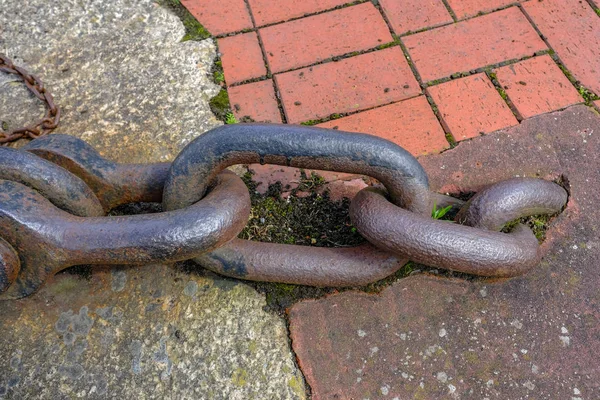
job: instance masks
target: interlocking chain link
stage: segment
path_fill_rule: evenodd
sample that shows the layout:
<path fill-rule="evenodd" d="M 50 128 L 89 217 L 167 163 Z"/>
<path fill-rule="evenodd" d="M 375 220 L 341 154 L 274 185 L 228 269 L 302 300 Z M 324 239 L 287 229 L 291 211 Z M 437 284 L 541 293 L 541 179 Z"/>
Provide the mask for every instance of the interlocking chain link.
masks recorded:
<path fill-rule="evenodd" d="M 525 226 L 518 225 L 508 233 L 498 231 L 506 223 L 523 216 L 559 213 L 568 201 L 568 193 L 560 185 L 539 179 L 517 178 L 494 184 L 479 192 L 467 203 L 430 191 L 426 171 L 410 153 L 389 141 L 373 136 L 302 126 L 255 124 L 242 124 L 219 127 L 198 137 L 183 150 L 172 164 L 117 164 L 103 158 L 87 143 L 73 136 L 54 134 L 31 142 L 19 149 L 0 148 L 0 300 L 19 298 L 33 293 L 51 276 L 69 266 L 85 264 L 126 264 L 167 263 L 193 259 L 205 268 L 224 275 L 247 280 L 271 281 L 316 286 L 344 287 L 369 284 L 393 273 L 409 260 L 436 267 L 488 277 L 510 277 L 524 274 L 539 263 L 542 254 L 536 238 Z M 312 169 L 366 174 L 379 180 L 387 188 L 365 188 L 351 202 L 350 215 L 355 227 L 369 243 L 351 248 L 308 249 L 300 246 L 254 242 L 235 239 L 248 221 L 250 202 L 248 190 L 239 177 L 223 169 L 230 165 L 259 162 Z M 106 210 L 134 201 L 161 201 L 164 212 L 158 214 L 105 217 Z M 430 213 L 432 202 L 440 206 L 453 205 L 461 208 L 455 224 L 431 219 Z"/>
<path fill-rule="evenodd" d="M 22 127 L 5 131 L 0 126 L 0 145 L 4 145 L 22 138 L 34 139 L 49 133 L 57 127 L 60 119 L 60 109 L 54 102 L 53 96 L 47 90 L 44 85 L 37 76 L 31 74 L 21 67 L 15 66 L 9 58 L 0 53 L 0 71 L 15 75 L 22 79 L 26 87 L 39 99 L 45 103 L 47 109 L 44 117 L 32 124 Z"/>

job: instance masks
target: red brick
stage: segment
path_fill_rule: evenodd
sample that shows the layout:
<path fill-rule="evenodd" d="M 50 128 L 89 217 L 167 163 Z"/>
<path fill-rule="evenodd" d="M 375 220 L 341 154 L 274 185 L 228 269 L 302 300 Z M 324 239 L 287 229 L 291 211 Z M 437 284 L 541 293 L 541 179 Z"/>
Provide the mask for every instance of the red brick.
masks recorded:
<path fill-rule="evenodd" d="M 426 1 L 420 0 L 380 0 L 380 3 L 386 15 L 396 34 L 400 35 L 410 31 L 414 31 L 453 22 L 452 18 L 448 12 L 442 0 L 430 0 Z"/>
<path fill-rule="evenodd" d="M 321 124 L 318 126 L 328 128 L 337 128 L 344 131 L 358 132 L 375 135 L 391 141 L 401 146 L 416 156 L 431 153 L 436 153 L 449 147 L 443 130 L 424 96 L 415 98 L 363 112 Z"/>
<path fill-rule="evenodd" d="M 443 122 L 457 141 L 478 136 L 483 133 L 487 133 L 518 124 L 517 120 L 485 74 L 482 73 L 440 84 L 427 89 L 438 107 Z"/>
<path fill-rule="evenodd" d="M 450 7 L 458 18 L 461 19 L 467 17 L 476 15 L 480 12 L 487 12 L 519 2 L 519 0 L 447 0 Z"/>
<path fill-rule="evenodd" d="M 544 0 L 544 2 L 534 1 L 523 3 L 526 11 L 540 30 L 567 68 L 584 86 L 600 95 L 600 18 L 585 1 L 571 0 Z"/>
<path fill-rule="evenodd" d="M 221 53 L 221 57 L 225 78 L 228 85 L 263 76 L 267 73 L 258 39 L 256 33 L 252 32 L 218 39 L 219 52 Z"/>
<path fill-rule="evenodd" d="M 468 71 L 507 60 L 530 56 L 539 51 L 547 48 L 527 19 L 518 8 L 514 7 L 508 9 L 448 26 L 405 37 L 402 40 L 406 45 L 414 63 L 423 80 L 428 81 L 450 76 L 454 73 Z"/>
<path fill-rule="evenodd" d="M 319 65 L 291 72 L 276 75 L 275 78 L 280 91 L 285 112 L 289 123 L 296 123 L 326 117 L 334 113 L 341 113 L 360 110 L 401 100 L 418 95 L 421 91 L 400 48 L 398 46 L 334 62 Z"/>
<path fill-rule="evenodd" d="M 252 22 L 244 0 L 181 0 L 181 2 L 190 12 L 211 34 L 216 36 L 228 33 L 236 32 L 253 27 Z"/>
<path fill-rule="evenodd" d="M 334 56 L 338 56 L 348 53 L 373 48 L 381 44 L 394 41 L 385 22 L 378 10 L 370 2 L 359 5 L 309 17 L 290 22 L 261 29 L 260 33 L 270 67 L 273 72 L 279 72 L 312 64 Z"/>
<path fill-rule="evenodd" d="M 282 121 L 275 94 L 272 80 L 266 80 L 228 88 L 228 92 L 231 106 L 236 118 L 250 117 L 257 122 L 262 122 L 281 123 Z"/>
<path fill-rule="evenodd" d="M 599 112 L 600 112 L 600 100 L 598 100 L 593 103 Z"/>
<path fill-rule="evenodd" d="M 540 114 L 557 110 L 584 101 L 579 94 L 550 56 L 544 55 L 515 64 L 503 67 L 495 71 L 499 82 L 523 119 Z"/>
<path fill-rule="evenodd" d="M 256 190 L 260 193 L 265 193 L 270 185 L 280 182 L 284 191 L 288 191 L 297 188 L 301 178 L 301 169 L 274 165 L 249 164 L 248 169 L 253 173 L 252 180 L 258 183 Z M 324 178 L 329 187 L 331 183 L 348 181 L 360 179 L 360 175 L 329 171 L 313 170 L 303 170 L 309 178 L 313 172 Z"/>
<path fill-rule="evenodd" d="M 322 11 L 346 4 L 348 0 L 304 0 L 300 1 L 294 0 L 262 0 L 249 0 L 250 7 L 254 16 L 257 27 L 269 24 L 283 21 Z"/>

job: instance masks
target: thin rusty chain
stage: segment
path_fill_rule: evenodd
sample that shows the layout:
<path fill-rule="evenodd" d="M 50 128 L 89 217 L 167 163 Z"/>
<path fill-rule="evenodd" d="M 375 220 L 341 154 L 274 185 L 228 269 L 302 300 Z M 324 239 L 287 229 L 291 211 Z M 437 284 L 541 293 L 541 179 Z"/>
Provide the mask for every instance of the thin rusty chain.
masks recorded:
<path fill-rule="evenodd" d="M 37 76 L 31 74 L 19 66 L 15 66 L 9 58 L 0 53 L 0 71 L 15 75 L 22 79 L 26 87 L 39 99 L 45 103 L 47 109 L 44 117 L 32 124 L 24 127 L 4 131 L 0 126 L 0 145 L 4 145 L 22 138 L 34 139 L 47 134 L 56 128 L 59 122 L 61 113 L 59 108 L 54 102 L 53 96 L 48 92 L 44 85 Z"/>

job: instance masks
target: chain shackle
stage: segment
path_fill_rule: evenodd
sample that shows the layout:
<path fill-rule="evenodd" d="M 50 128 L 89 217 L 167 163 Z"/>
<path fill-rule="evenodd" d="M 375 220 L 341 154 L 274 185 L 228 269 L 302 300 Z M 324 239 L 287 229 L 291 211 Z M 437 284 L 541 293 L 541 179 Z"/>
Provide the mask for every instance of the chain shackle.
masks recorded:
<path fill-rule="evenodd" d="M 33 293 L 52 275 L 70 266 L 84 264 L 130 264 L 135 265 L 157 262 L 175 262 L 189 259 L 218 247 L 236 237 L 246 224 L 250 210 L 250 200 L 246 187 L 240 178 L 229 172 L 218 175 L 216 184 L 203 200 L 183 209 L 155 214 L 112 217 L 78 217 L 59 209 L 37 192 L 17 182 L 0 180 L 0 236 L 18 252 L 21 263 L 20 271 L 15 281 L 4 293 L 0 294 L 0 299 L 19 298 Z"/>
<path fill-rule="evenodd" d="M 171 163 L 129 164 L 119 164 L 105 159 L 92 147 L 84 141 L 73 136 L 61 134 L 54 134 L 34 140 L 21 148 L 25 150 L 64 168 L 84 181 L 98 197 L 105 211 L 112 209 L 120 205 L 135 202 L 160 202 L 162 198 L 163 187 Z"/>
<path fill-rule="evenodd" d="M 417 262 L 454 271 L 489 277 L 510 277 L 523 274 L 539 263 L 541 257 L 538 241 L 530 229 L 523 225 L 518 225 L 508 234 L 499 232 L 506 223 L 521 217 L 542 214 L 554 214 L 560 212 L 567 202 L 567 192 L 557 184 L 537 179 L 517 178 L 492 185 L 476 194 L 461 210 L 457 217 L 458 221 L 466 222 L 469 226 L 448 223 L 448 221 L 433 220 L 398 207 L 388 201 L 382 191 L 370 188 L 362 189 L 352 201 L 350 209 L 351 219 L 359 232 L 371 243 L 400 257 L 405 256 Z"/>
<path fill-rule="evenodd" d="M 53 135 L 36 140 L 19 150 L 0 148 L 0 235 L 7 243 L 0 243 L 0 265 L 9 265 L 4 269 L 7 281 L 0 299 L 19 298 L 33 293 L 53 274 L 72 265 L 85 264 L 141 264 L 153 262 L 172 262 L 186 260 L 216 248 L 236 237 L 246 224 L 250 210 L 249 194 L 241 179 L 228 171 L 219 174 L 203 200 L 180 210 L 149 215 L 137 215 L 118 217 L 87 217 L 104 215 L 104 211 L 118 205 L 138 201 L 158 201 L 162 196 L 162 189 L 169 164 L 116 164 L 104 159 L 92 148 L 80 139 L 65 135 Z M 80 212 L 78 189 L 95 200 L 93 212 Z M 15 266 L 7 247 L 19 254 L 20 266 L 15 280 Z"/>
<path fill-rule="evenodd" d="M 91 189 L 79 178 L 61 167 L 27 152 L 0 146 L 0 179 L 13 181 L 21 183 L 34 189 L 44 196 L 57 207 L 78 216 L 103 216 L 104 212 L 99 200 Z"/>

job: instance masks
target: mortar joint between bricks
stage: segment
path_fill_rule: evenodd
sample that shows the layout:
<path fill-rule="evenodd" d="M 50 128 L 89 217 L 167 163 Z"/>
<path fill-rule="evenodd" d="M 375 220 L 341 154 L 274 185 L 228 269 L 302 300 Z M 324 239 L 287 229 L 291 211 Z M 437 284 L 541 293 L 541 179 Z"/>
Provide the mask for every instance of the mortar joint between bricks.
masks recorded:
<path fill-rule="evenodd" d="M 500 96 L 504 101 L 507 105 L 519 123 L 524 120 L 523 116 L 520 114 L 504 88 L 500 83 L 497 78 L 496 73 L 490 68 L 485 71 L 486 76 L 491 82 Z"/>

